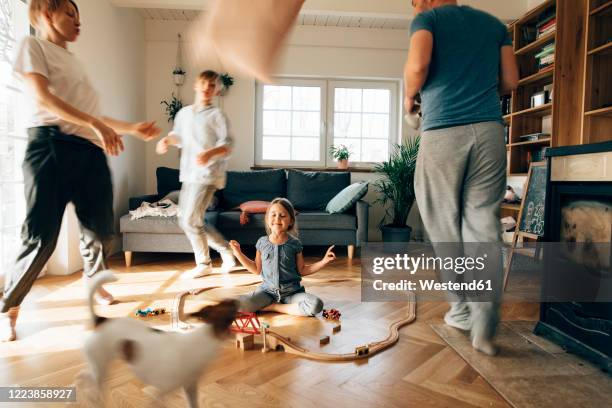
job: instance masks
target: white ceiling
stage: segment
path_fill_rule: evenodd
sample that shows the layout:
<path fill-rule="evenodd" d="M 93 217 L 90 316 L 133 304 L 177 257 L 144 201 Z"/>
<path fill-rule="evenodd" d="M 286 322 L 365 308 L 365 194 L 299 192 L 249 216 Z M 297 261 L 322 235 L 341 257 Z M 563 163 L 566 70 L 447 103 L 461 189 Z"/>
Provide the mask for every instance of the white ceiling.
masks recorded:
<path fill-rule="evenodd" d="M 410 24 L 410 20 L 406 18 L 374 17 L 355 15 L 324 14 L 308 12 L 300 14 L 297 21 L 297 25 L 312 26 L 349 27 L 375 29 L 396 29 L 407 30 Z M 138 8 L 140 13 L 146 20 L 177 21 L 194 21 L 199 15 L 201 11 L 195 10 L 167 9 L 153 8 Z"/>

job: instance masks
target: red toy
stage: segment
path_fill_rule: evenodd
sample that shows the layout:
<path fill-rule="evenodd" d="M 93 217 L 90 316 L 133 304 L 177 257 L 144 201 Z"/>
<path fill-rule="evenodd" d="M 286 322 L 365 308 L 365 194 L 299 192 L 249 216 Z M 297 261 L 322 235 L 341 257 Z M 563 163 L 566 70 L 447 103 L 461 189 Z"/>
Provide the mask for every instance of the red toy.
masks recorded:
<path fill-rule="evenodd" d="M 322 315 L 325 319 L 332 320 L 340 320 L 341 316 L 341 312 L 335 309 L 324 309 L 322 313 Z"/>
<path fill-rule="evenodd" d="M 257 317 L 256 313 L 238 313 L 235 318 L 233 324 L 230 328 L 231 332 L 237 333 L 260 334 L 260 329 L 261 325 Z"/>

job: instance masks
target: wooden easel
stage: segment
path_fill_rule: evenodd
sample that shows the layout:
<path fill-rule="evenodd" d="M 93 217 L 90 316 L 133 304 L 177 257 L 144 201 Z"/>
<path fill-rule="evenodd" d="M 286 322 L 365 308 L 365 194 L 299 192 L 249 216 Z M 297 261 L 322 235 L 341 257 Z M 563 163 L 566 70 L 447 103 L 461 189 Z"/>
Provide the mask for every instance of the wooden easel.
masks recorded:
<path fill-rule="evenodd" d="M 537 204 L 533 198 L 533 193 L 535 189 L 544 188 L 545 195 L 545 186 L 532 184 L 532 177 L 535 169 L 545 170 L 547 163 L 545 162 L 530 163 L 530 166 L 525 184 L 524 193 L 519 212 L 516 228 L 511 246 L 509 249 L 508 261 L 504 271 L 503 287 L 505 292 L 512 264 L 513 256 L 515 252 L 532 255 L 537 259 L 540 257 L 541 249 L 541 239 L 544 233 L 544 204 L 543 200 L 537 200 Z M 528 211 L 537 212 L 534 216 L 542 222 L 537 222 L 536 228 L 531 229 L 531 223 L 529 223 L 528 228 L 524 229 L 524 217 L 534 215 L 525 213 L 526 207 Z M 524 238 L 534 239 L 536 242 L 535 253 L 523 248 L 516 248 L 519 241 L 522 243 Z M 529 207 L 533 204 L 533 208 Z"/>

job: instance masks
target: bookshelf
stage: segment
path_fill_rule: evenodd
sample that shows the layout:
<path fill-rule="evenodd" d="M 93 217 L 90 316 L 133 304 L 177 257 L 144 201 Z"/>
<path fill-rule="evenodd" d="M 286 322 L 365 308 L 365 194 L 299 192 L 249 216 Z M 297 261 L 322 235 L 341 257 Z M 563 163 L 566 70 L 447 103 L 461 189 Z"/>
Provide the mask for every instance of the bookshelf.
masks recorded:
<path fill-rule="evenodd" d="M 577 112 L 583 112 L 580 106 L 580 99 L 575 97 L 582 94 L 584 77 L 583 48 L 581 37 L 576 35 L 584 28 L 584 22 L 587 12 L 587 1 L 596 2 L 601 14 L 611 15 L 612 7 L 602 7 L 612 0 L 601 1 L 595 0 L 546 0 L 509 25 L 508 29 L 512 39 L 520 77 L 517 89 L 510 95 L 509 112 L 505 112 L 504 119 L 507 129 L 508 176 L 525 176 L 531 162 L 544 160 L 544 150 L 549 147 L 582 143 L 581 134 L 581 120 L 576 120 Z M 606 50 L 597 50 L 597 54 L 609 55 Z M 588 115 L 584 112 L 584 117 L 605 115 L 601 113 Z M 612 113 L 608 110 L 607 117 L 612 117 Z"/>
<path fill-rule="evenodd" d="M 592 143 L 612 140 L 612 0 L 588 0 L 588 13 L 585 20 L 586 30 L 584 53 L 584 62 L 585 66 L 582 119 L 582 143 Z"/>
<path fill-rule="evenodd" d="M 603 116 L 612 119 L 612 109 L 594 104 L 589 104 L 588 109 L 604 109 L 588 111 L 581 106 L 584 84 L 586 59 L 603 58 L 588 56 L 584 41 L 584 29 L 587 15 L 599 8 L 598 15 L 612 15 L 612 0 L 545 0 L 508 26 L 519 69 L 519 82 L 516 90 L 505 97 L 510 99 L 501 106 L 507 105 L 511 112 L 504 112 L 503 118 L 507 128 L 507 140 L 506 147 L 508 163 L 507 176 L 526 179 L 530 163 L 544 160 L 545 148 L 586 143 L 583 139 L 581 114 L 596 131 Z M 501 215 L 517 218 L 521 206 L 514 204 L 502 204 Z M 600 48 L 607 44 L 593 44 L 592 55 L 612 55 L 612 48 Z M 601 76 L 608 67 L 593 65 L 593 78 Z M 548 91 L 548 98 L 532 103 L 532 96 Z M 589 98 L 596 98 L 592 93 Z M 589 1 L 593 4 L 588 8 Z"/>

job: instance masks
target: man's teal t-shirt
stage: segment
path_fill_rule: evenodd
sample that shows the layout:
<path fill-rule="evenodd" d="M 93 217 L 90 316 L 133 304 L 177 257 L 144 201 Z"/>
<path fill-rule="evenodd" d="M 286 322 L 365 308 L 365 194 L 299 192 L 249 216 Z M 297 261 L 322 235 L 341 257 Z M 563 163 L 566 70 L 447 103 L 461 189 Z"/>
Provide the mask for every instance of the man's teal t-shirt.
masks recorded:
<path fill-rule="evenodd" d="M 422 130 L 428 130 L 488 121 L 501 121 L 501 110 L 498 91 L 500 71 L 500 52 L 502 46 L 512 44 L 507 28 L 503 23 L 490 14 L 465 6 L 448 5 L 429 10 L 418 14 L 411 24 L 411 35 L 420 30 L 427 30 L 433 34 L 433 50 L 427 79 L 421 91 L 423 121 Z"/>

